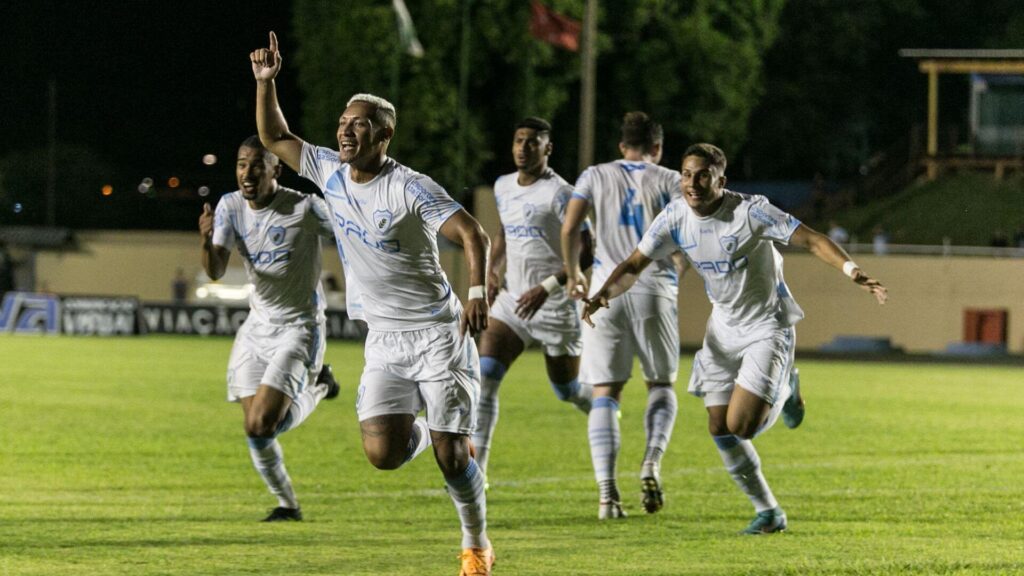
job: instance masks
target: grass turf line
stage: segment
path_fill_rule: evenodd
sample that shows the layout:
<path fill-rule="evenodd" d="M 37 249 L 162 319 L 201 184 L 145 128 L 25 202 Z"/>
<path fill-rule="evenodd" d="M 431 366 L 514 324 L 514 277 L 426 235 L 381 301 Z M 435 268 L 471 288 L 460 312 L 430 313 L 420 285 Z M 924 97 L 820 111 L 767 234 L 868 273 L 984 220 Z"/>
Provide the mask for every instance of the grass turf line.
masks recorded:
<path fill-rule="evenodd" d="M 489 532 L 498 553 L 497 575 L 774 574 L 1012 574 L 1024 572 L 1024 543 L 1019 536 L 1024 510 L 1024 392 L 1020 368 L 799 361 L 808 407 L 807 421 L 795 432 L 780 425 L 756 441 L 767 477 L 790 519 L 790 532 L 777 537 L 745 538 L 734 535 L 753 517 L 750 506 L 726 475 L 708 434 L 701 402 L 681 392 L 676 430 L 662 468 L 667 508 L 651 517 L 642 512 L 637 476 L 643 451 L 644 386 L 636 377 L 624 393 L 619 481 L 630 517 L 622 522 L 597 522 L 597 499 L 586 441 L 586 417 L 551 394 L 540 355 L 530 351 L 511 368 L 501 388 L 501 414 L 490 463 Z M 338 400 L 323 403 L 303 426 L 280 437 L 288 467 L 307 519 L 301 523 L 267 526 L 256 521 L 276 504 L 249 463 L 239 408 L 224 401 L 224 375 L 231 339 L 152 336 L 120 339 L 0 336 L 0 576 L 40 575 L 346 574 L 449 575 L 457 572 L 458 521 L 432 458 L 427 454 L 396 472 L 376 472 L 363 457 L 353 405 L 362 359 L 359 345 L 331 341 L 326 355 L 343 387 Z M 684 358 L 679 385 L 685 387 L 689 365 Z"/>

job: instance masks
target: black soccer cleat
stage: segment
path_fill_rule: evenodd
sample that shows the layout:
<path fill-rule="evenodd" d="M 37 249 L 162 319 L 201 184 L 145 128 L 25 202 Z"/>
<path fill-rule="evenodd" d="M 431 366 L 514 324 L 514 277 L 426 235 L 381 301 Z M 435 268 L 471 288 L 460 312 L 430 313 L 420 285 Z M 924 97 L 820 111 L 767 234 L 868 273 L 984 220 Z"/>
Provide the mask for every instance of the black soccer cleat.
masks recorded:
<path fill-rule="evenodd" d="M 301 512 L 301 508 L 295 508 L 277 507 L 265 518 L 261 522 L 293 521 L 301 521 L 303 517 Z"/>
<path fill-rule="evenodd" d="M 327 388 L 327 392 L 323 399 L 329 400 L 338 396 L 340 391 L 340 386 L 335 379 L 330 364 L 324 364 L 318 376 L 316 384 L 321 385 L 325 385 Z"/>

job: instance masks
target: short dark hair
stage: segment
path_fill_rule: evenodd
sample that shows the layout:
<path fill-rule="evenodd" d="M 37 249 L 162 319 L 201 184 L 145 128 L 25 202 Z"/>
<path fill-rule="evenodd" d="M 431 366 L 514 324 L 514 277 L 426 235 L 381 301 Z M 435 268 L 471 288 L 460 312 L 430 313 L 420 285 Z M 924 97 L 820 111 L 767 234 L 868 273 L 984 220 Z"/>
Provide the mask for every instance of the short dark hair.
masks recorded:
<path fill-rule="evenodd" d="M 663 137 L 663 130 L 660 124 L 653 121 L 645 112 L 639 111 L 625 113 L 621 129 L 622 133 L 622 143 L 631 148 L 650 149 L 653 145 L 662 141 Z"/>
<path fill-rule="evenodd" d="M 698 143 L 692 145 L 687 148 L 683 155 L 683 159 L 690 156 L 695 156 L 707 160 L 710 166 L 719 168 L 724 175 L 727 165 L 727 160 L 723 151 L 716 146 L 708 143 Z"/>
<path fill-rule="evenodd" d="M 247 148 L 262 151 L 264 156 L 268 158 L 271 162 L 271 164 L 278 164 L 278 157 L 265 147 L 258 135 L 252 135 L 244 140 L 238 148 Z"/>
<path fill-rule="evenodd" d="M 532 116 L 521 119 L 516 125 L 515 128 L 517 130 L 523 128 L 533 129 L 538 132 L 551 132 L 551 124 L 547 121 L 541 118 Z"/>
<path fill-rule="evenodd" d="M 258 135 L 252 135 L 247 138 L 241 143 L 240 148 L 245 147 L 254 149 L 258 150 L 262 150 L 266 149 Z"/>

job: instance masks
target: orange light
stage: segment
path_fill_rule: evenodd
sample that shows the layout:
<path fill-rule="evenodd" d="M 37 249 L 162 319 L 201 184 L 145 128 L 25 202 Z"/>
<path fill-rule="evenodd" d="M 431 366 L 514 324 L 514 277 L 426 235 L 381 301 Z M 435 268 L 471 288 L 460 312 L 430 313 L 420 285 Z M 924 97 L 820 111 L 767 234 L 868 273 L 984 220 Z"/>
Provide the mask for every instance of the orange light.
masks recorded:
<path fill-rule="evenodd" d="M 171 188 L 176 188 L 180 185 L 180 181 L 179 178 L 173 176 L 168 179 L 168 186 Z"/>
<path fill-rule="evenodd" d="M 101 191 L 103 196 L 108 196 L 112 195 L 113 191 L 113 189 L 112 185 L 107 184 L 102 187 Z"/>

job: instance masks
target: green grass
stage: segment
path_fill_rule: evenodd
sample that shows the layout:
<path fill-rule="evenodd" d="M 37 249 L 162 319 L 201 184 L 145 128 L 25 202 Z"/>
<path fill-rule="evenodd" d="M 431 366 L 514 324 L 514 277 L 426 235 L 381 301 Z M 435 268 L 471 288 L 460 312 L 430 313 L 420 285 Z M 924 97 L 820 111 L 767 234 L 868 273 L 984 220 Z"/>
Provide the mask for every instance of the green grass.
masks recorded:
<path fill-rule="evenodd" d="M 1015 231 L 1024 224 L 1024 175 L 1015 173 L 1000 181 L 995 181 L 991 172 L 966 172 L 943 177 L 935 181 L 918 183 L 895 195 L 844 211 L 834 217 L 844 225 L 863 242 L 871 242 L 875 225 L 880 224 L 891 234 L 891 243 L 941 245 L 944 236 L 949 237 L 953 245 L 966 246 L 988 246 L 994 230 L 1001 229 L 1011 240 Z"/>
<path fill-rule="evenodd" d="M 630 518 L 599 524 L 583 414 L 555 400 L 544 377 L 542 357 L 529 352 L 512 368 L 503 386 L 502 412 L 490 469 L 489 532 L 498 553 L 498 575 L 973 574 L 1024 574 L 1024 380 L 1020 368 L 799 361 L 809 409 L 806 423 L 796 432 L 779 425 L 757 442 L 767 476 L 791 521 L 787 534 L 759 538 L 734 535 L 753 517 L 750 505 L 730 481 L 708 436 L 700 402 L 683 394 L 673 440 L 663 466 L 667 508 L 652 517 L 641 512 L 637 478 L 642 450 L 643 387 L 636 381 L 627 386 L 623 404 L 623 446 L 619 475 Z M 0 575 L 319 575 L 391 574 L 424 576 L 456 574 L 460 531 L 432 457 L 422 457 L 396 472 L 375 471 L 362 456 L 352 401 L 361 365 L 361 347 L 332 341 L 327 354 L 344 389 L 338 400 L 324 403 L 302 427 L 281 437 L 287 463 L 307 518 L 302 524 L 266 525 L 256 521 L 275 504 L 249 463 L 238 407 L 224 401 L 223 375 L 231 342 L 227 339 L 175 338 L 96 339 L 1 336 L 0 351 Z"/>

